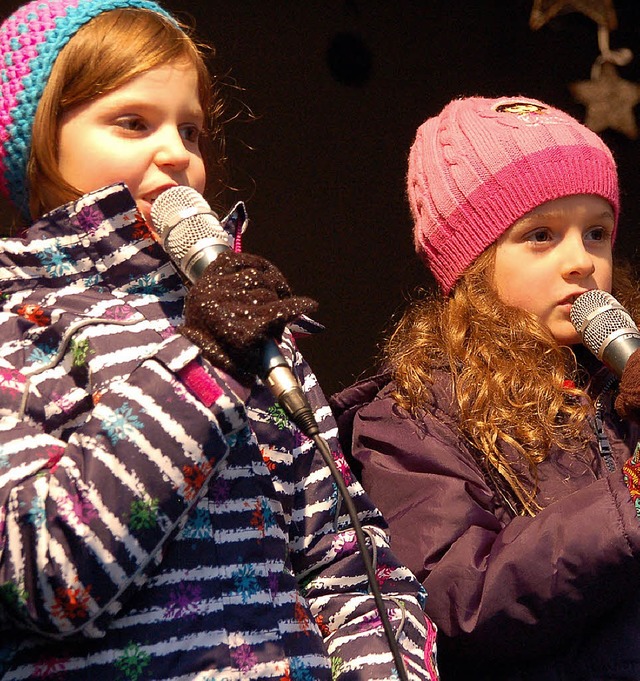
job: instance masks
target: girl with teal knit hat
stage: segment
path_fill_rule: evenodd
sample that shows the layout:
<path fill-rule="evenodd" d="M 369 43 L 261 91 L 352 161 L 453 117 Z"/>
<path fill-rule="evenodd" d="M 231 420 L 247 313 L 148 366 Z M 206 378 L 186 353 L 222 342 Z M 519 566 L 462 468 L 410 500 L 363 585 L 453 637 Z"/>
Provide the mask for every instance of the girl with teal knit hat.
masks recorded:
<path fill-rule="evenodd" d="M 315 326 L 303 313 L 315 307 L 310 299 L 293 296 L 282 274 L 265 259 L 239 252 L 247 214 L 240 203 L 221 221 L 216 235 L 224 250 L 191 286 L 165 252 L 153 209 L 166 191 L 186 189 L 199 197 L 220 182 L 221 102 L 199 45 L 185 27 L 159 5 L 148 0 L 36 0 L 17 9 L 0 27 L 0 190 L 12 201 L 27 228 L 0 243 L 0 673 L 1 679 L 265 679 L 437 679 L 434 656 L 435 629 L 423 613 L 424 592 L 411 573 L 390 553 L 385 523 L 346 466 L 335 436 L 336 427 L 317 381 L 296 347 L 293 331 Z M 371 553 L 384 613 L 376 607 L 353 526 L 317 443 L 292 424 L 258 375 L 256 350 L 274 338 L 305 392 L 320 431 L 341 471 Z M 383 631 L 383 618 L 391 629 L 396 655 Z"/>

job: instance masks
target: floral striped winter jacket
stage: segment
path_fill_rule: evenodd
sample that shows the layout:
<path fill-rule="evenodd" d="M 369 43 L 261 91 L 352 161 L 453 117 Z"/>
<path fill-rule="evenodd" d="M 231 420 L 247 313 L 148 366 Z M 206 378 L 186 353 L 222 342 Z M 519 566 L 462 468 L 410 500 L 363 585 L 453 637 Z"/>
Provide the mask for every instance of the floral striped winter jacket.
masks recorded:
<path fill-rule="evenodd" d="M 394 678 L 395 672 L 347 515 L 338 498 L 334 482 L 314 444 L 293 427 L 259 381 L 247 391 L 201 359 L 198 348 L 174 331 L 181 319 L 184 290 L 179 275 L 150 235 L 124 185 L 113 185 L 53 211 L 29 229 L 24 239 L 6 239 L 0 245 L 0 282 L 3 306 L 0 315 L 0 667 L 3 679 L 52 678 L 63 680 L 94 679 L 247 679 L 294 680 Z M 308 395 L 323 432 L 346 479 L 374 553 L 378 579 L 411 679 L 434 679 L 433 628 L 423 615 L 421 586 L 390 554 L 383 521 L 347 468 L 337 443 L 335 424 L 316 381 L 287 331 L 282 345 Z"/>

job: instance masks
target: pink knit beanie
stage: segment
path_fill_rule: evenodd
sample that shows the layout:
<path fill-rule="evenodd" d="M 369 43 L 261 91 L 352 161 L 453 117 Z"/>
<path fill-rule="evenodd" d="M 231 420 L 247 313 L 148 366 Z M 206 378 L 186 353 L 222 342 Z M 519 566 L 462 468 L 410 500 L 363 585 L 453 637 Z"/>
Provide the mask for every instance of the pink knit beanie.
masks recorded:
<path fill-rule="evenodd" d="M 444 293 L 448 294 L 464 271 L 477 257 L 517 220 L 544 202 L 575 194 L 591 194 L 601 196 L 611 204 L 617 221 L 619 206 L 618 180 L 615 162 L 609 149 L 596 134 L 567 114 L 536 100 L 519 96 L 510 98 L 491 99 L 475 97 L 451 101 L 438 116 L 429 119 L 420 126 L 410 152 L 408 172 L 408 195 L 414 222 L 414 238 L 416 250 L 434 275 Z"/>

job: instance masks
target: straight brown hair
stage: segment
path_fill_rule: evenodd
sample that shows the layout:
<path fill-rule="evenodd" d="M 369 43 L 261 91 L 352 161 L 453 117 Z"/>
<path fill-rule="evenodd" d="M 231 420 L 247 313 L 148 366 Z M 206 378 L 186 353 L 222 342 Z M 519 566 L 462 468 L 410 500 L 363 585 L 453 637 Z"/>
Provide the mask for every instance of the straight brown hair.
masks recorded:
<path fill-rule="evenodd" d="M 101 13 L 79 29 L 57 58 L 35 114 L 27 178 L 30 195 L 30 211 L 33 219 L 62 204 L 79 197 L 82 193 L 64 180 L 58 169 L 58 144 L 60 124 L 63 114 L 73 108 L 111 92 L 142 73 L 159 66 L 177 62 L 192 64 L 197 72 L 200 103 L 205 114 L 205 145 L 203 149 L 212 183 L 223 182 L 224 140 L 222 133 L 222 99 L 208 70 L 205 55 L 209 48 L 197 43 L 189 34 L 187 28 L 156 12 L 138 8 L 120 8 Z"/>

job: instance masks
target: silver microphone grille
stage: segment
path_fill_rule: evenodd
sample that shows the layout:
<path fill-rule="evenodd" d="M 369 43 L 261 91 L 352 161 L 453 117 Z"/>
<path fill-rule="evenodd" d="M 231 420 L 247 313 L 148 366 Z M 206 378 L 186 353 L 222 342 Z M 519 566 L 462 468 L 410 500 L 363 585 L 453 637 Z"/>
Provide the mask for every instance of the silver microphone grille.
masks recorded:
<path fill-rule="evenodd" d="M 153 203 L 151 210 L 151 219 L 166 252 L 173 260 L 180 262 L 186 254 L 195 244 L 203 239 L 213 239 L 232 247 L 232 237 L 225 231 L 216 215 L 207 202 L 195 189 L 187 186 L 177 186 L 168 189 L 161 193 Z"/>
<path fill-rule="evenodd" d="M 584 344 L 591 352 L 600 357 L 606 341 L 615 333 L 623 329 L 638 331 L 637 326 L 629 314 L 612 295 L 604 291 L 594 289 L 581 294 L 572 305 L 570 316 L 572 322 L 577 331 L 581 334 Z"/>

